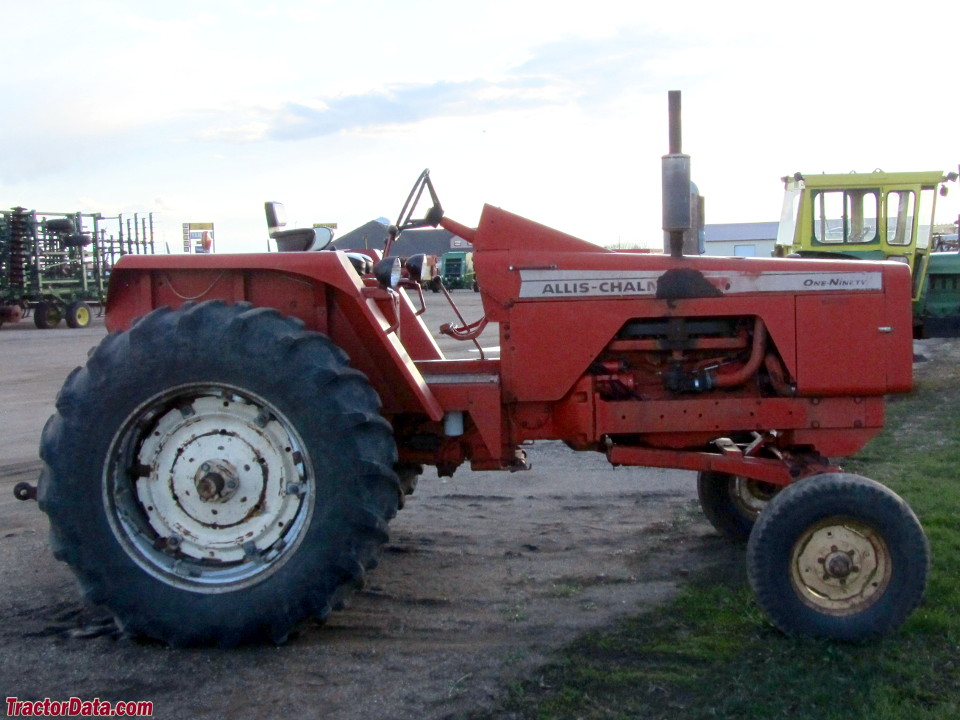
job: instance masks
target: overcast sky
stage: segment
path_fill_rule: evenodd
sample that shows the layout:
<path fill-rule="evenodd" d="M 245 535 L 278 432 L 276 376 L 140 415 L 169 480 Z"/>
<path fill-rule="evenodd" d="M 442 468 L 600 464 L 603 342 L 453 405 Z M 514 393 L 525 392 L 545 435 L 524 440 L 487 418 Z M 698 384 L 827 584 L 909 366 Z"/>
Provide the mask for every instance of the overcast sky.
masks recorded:
<path fill-rule="evenodd" d="M 706 198 L 707 222 L 755 222 L 778 220 L 783 174 L 885 170 L 956 170 L 960 157 L 960 92 L 958 88 L 958 2 L 705 2 L 458 0 L 290 0 L 275 3 L 240 0 L 34 0 L 4 3 L 0 68 L 0 203 L 49 211 L 154 212 L 160 239 L 178 246 L 182 222 L 215 222 L 219 252 L 265 250 L 264 200 L 284 201 L 291 226 L 337 221 L 340 234 L 380 215 L 395 220 L 412 182 L 428 166 L 448 216 L 475 225 L 483 203 L 493 204 L 597 243 L 661 244 L 660 157 L 667 152 L 667 90 L 683 92 L 683 150 L 692 156 L 693 178 Z M 951 195 L 940 201 L 938 221 L 954 220 L 960 210 L 960 187 L 953 183 Z"/>

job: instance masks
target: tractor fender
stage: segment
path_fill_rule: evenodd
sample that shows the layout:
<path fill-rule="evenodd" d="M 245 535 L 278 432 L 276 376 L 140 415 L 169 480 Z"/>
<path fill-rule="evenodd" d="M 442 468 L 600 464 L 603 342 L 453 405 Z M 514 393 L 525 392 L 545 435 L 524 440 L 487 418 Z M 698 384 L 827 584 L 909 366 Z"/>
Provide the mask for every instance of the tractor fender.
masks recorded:
<path fill-rule="evenodd" d="M 419 359 L 435 359 L 440 352 L 404 294 L 365 284 L 343 252 L 331 252 L 177 256 L 126 255 L 111 271 L 105 324 L 111 333 L 128 330 L 137 319 L 160 307 L 178 308 L 186 303 L 220 300 L 232 303 L 248 302 L 255 307 L 268 307 L 302 321 L 307 329 L 327 334 L 350 358 L 352 365 L 366 375 L 381 397 L 384 414 L 413 413 L 437 421 L 443 418 L 443 410 L 413 361 Z M 405 347 L 413 348 L 418 357 L 412 358 Z"/>

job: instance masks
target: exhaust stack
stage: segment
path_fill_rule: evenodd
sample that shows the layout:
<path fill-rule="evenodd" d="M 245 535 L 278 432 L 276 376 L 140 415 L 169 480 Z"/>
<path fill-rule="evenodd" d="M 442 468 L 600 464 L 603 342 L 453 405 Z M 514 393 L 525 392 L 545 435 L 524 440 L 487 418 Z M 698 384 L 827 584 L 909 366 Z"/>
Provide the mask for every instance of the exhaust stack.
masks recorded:
<path fill-rule="evenodd" d="M 691 228 L 691 185 L 690 156 L 681 152 L 681 91 L 668 91 L 669 113 L 669 154 L 662 157 L 662 181 L 663 229 L 668 242 L 670 255 L 674 257 L 683 257 L 684 234 Z"/>

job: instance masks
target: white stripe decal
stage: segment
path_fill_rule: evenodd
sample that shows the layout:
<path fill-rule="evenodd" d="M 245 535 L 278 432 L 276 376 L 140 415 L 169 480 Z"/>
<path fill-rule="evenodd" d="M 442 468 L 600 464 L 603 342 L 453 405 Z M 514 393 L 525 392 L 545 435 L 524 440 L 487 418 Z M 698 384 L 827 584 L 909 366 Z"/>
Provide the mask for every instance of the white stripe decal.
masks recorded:
<path fill-rule="evenodd" d="M 520 270 L 521 284 L 519 299 L 539 299 L 559 297 L 621 297 L 628 296 L 647 297 L 656 295 L 658 279 L 665 271 Z M 822 272 L 800 271 L 780 271 L 757 273 L 706 271 L 702 275 L 724 294 L 821 291 L 882 291 L 882 271 L 836 271 Z"/>

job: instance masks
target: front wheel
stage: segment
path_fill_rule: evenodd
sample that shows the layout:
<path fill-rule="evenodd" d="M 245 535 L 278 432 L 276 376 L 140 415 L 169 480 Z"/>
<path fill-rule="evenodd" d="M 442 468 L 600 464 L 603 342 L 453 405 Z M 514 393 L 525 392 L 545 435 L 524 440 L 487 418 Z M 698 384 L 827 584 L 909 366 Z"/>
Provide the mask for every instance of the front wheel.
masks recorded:
<path fill-rule="evenodd" d="M 379 401 L 363 374 L 349 367 L 346 356 L 325 336 L 302 330 L 302 324 L 270 310 L 213 302 L 176 310 L 155 310 L 127 332 L 109 335 L 66 383 L 42 437 L 41 456 L 45 464 L 38 491 L 41 508 L 49 514 L 54 554 L 71 565 L 87 598 L 112 610 L 121 629 L 176 645 L 232 645 L 265 639 L 281 642 L 301 618 L 323 617 L 363 580 L 365 569 L 373 565 L 397 505 L 396 448 L 389 425 L 379 414 Z"/>
<path fill-rule="evenodd" d="M 887 488 L 862 476 L 837 473 L 814 476 L 787 487 L 772 499 L 752 530 L 747 549 L 747 573 L 758 602 L 775 625 L 785 632 L 855 641 L 880 635 L 898 628 L 919 604 L 924 593 L 930 561 L 928 543 L 918 519 L 904 501 Z"/>
<path fill-rule="evenodd" d="M 746 542 L 758 518 L 774 495 L 781 489 L 777 485 L 719 472 L 705 471 L 699 473 L 697 485 L 699 501 L 704 514 L 708 520 L 722 535 L 739 542 Z"/>

